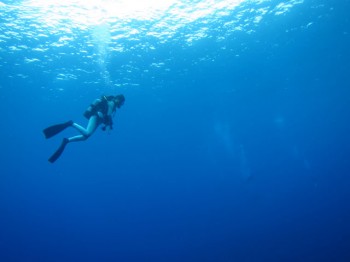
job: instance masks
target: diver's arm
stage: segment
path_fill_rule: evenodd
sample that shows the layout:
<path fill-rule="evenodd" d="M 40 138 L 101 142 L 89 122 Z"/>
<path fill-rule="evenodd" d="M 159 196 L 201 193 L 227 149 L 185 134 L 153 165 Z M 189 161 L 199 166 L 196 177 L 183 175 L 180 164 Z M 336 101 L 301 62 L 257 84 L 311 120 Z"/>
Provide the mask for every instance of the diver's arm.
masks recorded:
<path fill-rule="evenodd" d="M 108 110 L 107 114 L 108 116 L 112 116 L 113 113 L 115 108 L 115 104 L 114 101 L 108 101 Z"/>
<path fill-rule="evenodd" d="M 106 130 L 106 127 L 109 127 L 109 129 L 113 129 L 113 124 L 112 115 L 114 111 L 115 105 L 116 104 L 112 101 L 108 101 L 108 110 L 107 114 L 104 118 L 104 119 L 103 123 L 104 121 L 105 127 L 104 126 L 103 130 Z"/>
<path fill-rule="evenodd" d="M 115 104 L 114 103 L 113 101 L 108 101 L 107 104 L 107 115 L 105 115 L 100 111 L 97 112 L 97 114 L 100 118 L 105 119 L 103 118 L 111 117 L 113 113 Z"/>

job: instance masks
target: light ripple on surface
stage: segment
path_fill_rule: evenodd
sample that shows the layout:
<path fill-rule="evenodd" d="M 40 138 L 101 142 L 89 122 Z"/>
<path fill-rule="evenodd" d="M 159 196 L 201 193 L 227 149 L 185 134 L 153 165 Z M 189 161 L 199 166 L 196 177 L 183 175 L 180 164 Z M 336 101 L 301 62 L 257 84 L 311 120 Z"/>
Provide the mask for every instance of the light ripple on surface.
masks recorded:
<path fill-rule="evenodd" d="M 201 39 L 210 39 L 222 43 L 237 31 L 249 34 L 255 31 L 258 24 L 268 15 L 283 15 L 296 4 L 301 4 L 304 0 L 292 0 L 273 4 L 269 1 L 255 0 L 194 0 L 155 0 L 145 1 L 121 0 L 117 1 L 107 0 L 97 2 L 89 0 L 53 0 L 49 1 L 39 0 L 28 0 L 12 4 L 7 4 L 0 2 L 0 62 L 3 66 L 5 60 L 13 64 L 29 63 L 36 67 L 47 67 L 54 62 L 55 70 L 47 68 L 46 72 L 58 80 L 78 79 L 76 75 L 69 70 L 80 70 L 77 75 L 92 72 L 99 72 L 99 77 L 107 84 L 118 85 L 111 80 L 113 73 L 118 78 L 125 74 L 139 73 L 150 74 L 156 69 L 171 70 L 164 66 L 167 62 L 163 59 L 150 61 L 147 68 L 137 68 L 129 61 L 122 65 L 112 73 L 109 72 L 109 64 L 114 57 L 124 53 L 130 54 L 131 58 L 137 61 L 142 59 L 142 51 L 149 54 L 165 44 L 176 45 L 183 48 L 192 46 Z M 30 58 L 29 51 L 35 51 L 35 56 L 43 55 L 43 57 Z M 210 61 L 216 58 L 208 56 L 205 60 Z M 18 54 L 18 56 L 8 56 L 4 53 Z M 16 75 L 27 75 L 25 71 Z M 224 44 L 219 48 L 226 50 Z"/>

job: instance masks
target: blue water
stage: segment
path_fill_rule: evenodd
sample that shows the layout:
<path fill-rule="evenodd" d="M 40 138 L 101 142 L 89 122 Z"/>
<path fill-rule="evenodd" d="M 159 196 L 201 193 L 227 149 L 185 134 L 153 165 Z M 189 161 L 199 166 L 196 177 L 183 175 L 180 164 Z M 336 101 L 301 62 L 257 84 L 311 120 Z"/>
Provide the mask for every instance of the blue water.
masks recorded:
<path fill-rule="evenodd" d="M 153 5 L 125 14 L 112 12 L 127 9 L 94 7 L 102 16 L 92 16 L 91 6 L 47 6 L 39 1 L 0 1 L 0 108 L 1 112 L 0 151 L 0 262 L 26 261 L 153 261 L 239 261 L 350 261 L 350 160 L 350 104 L 349 1 L 218 1 L 186 1 L 182 0 L 155 9 Z M 63 155 L 53 164 L 46 161 L 64 138 L 76 134 L 75 129 L 68 130 L 46 141 L 41 130 L 50 125 L 71 119 L 85 126 L 83 112 L 92 101 L 102 95 L 123 93 L 127 100 L 115 117 L 114 131 L 106 132 L 99 130 L 87 141 L 68 145 Z"/>

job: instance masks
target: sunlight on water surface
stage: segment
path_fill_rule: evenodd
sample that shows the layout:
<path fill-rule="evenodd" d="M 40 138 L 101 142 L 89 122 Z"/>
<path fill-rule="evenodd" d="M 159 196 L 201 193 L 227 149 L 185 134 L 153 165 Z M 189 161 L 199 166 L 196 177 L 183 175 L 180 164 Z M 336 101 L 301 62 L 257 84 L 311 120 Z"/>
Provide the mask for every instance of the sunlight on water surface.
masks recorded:
<path fill-rule="evenodd" d="M 191 60 L 194 65 L 207 61 L 213 61 L 220 50 L 225 50 L 239 55 L 246 50 L 242 35 L 254 33 L 262 21 L 266 21 L 268 17 L 285 15 L 293 6 L 303 3 L 303 0 L 272 1 L 267 0 L 110 0 L 26 0 L 22 1 L 0 2 L 0 68 L 10 65 L 12 74 L 7 77 L 27 79 L 29 74 L 25 72 L 23 65 L 27 65 L 52 77 L 57 81 L 68 81 L 90 76 L 94 78 L 91 83 L 103 83 L 109 85 L 118 85 L 122 82 L 139 81 L 135 79 L 154 74 L 159 78 L 161 72 L 166 74 L 172 70 L 170 66 L 176 59 Z M 208 40 L 215 45 L 215 50 L 205 50 L 198 56 L 177 57 L 173 49 L 184 50 L 196 45 L 200 40 Z M 119 65 L 120 55 L 127 55 L 128 59 Z M 168 50 L 167 56 L 162 55 L 157 50 Z M 118 65 L 110 66 L 113 61 Z"/>
<path fill-rule="evenodd" d="M 154 21 L 158 19 L 164 18 L 164 16 L 171 16 L 176 19 L 180 19 L 183 21 L 193 21 L 200 18 L 214 13 L 218 11 L 227 12 L 245 0 L 217 0 L 195 1 L 163 0 L 150 0 L 146 1 L 142 0 L 89 0 L 53 0 L 49 1 L 41 0 L 29 0 L 22 3 L 22 6 L 27 8 L 27 10 L 36 10 L 43 21 L 53 26 L 61 22 L 67 21 L 79 27 L 94 25 L 107 22 L 120 21 L 124 21 L 130 19 L 141 21 Z"/>

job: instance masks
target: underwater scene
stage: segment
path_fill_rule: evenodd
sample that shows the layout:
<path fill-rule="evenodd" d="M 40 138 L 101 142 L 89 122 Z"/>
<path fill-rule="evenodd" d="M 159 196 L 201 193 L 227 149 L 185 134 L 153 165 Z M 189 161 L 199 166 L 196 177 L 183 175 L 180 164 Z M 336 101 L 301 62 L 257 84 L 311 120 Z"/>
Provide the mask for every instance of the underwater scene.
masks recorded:
<path fill-rule="evenodd" d="M 350 75 L 350 0 L 107 0 L 15 0 L 0 2 L 0 107 L 2 114 L 0 137 L 0 262 L 115 262 L 241 262 L 350 261 Z"/>

